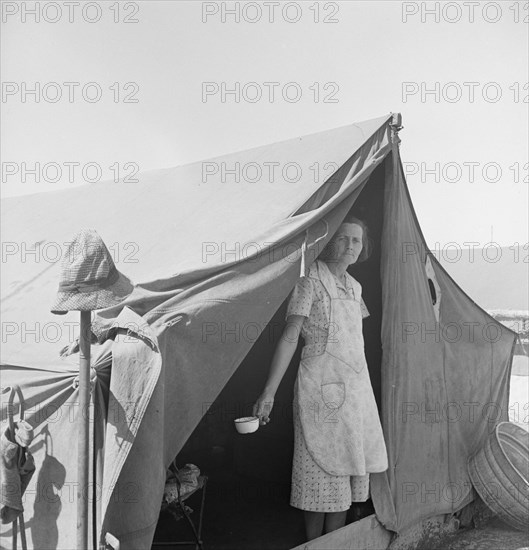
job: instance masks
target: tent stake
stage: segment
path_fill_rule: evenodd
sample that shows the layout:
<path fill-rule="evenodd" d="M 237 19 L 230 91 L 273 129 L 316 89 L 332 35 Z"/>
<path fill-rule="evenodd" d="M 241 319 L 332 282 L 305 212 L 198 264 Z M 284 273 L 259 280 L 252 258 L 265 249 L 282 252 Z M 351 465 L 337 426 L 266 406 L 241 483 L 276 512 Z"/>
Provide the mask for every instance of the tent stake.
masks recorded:
<path fill-rule="evenodd" d="M 89 470 L 88 466 L 89 450 L 89 414 L 90 392 L 90 345 L 91 311 L 80 311 L 80 331 L 79 346 L 80 354 L 79 377 L 79 411 L 78 424 L 79 428 L 78 451 L 78 474 L 77 497 L 77 550 L 88 550 L 88 479 Z"/>

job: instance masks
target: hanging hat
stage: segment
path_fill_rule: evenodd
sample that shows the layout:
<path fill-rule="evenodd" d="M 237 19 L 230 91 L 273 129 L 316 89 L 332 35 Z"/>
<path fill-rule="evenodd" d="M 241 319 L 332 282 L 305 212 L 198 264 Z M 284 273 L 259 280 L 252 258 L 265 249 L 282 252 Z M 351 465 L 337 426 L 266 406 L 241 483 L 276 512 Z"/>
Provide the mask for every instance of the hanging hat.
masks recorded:
<path fill-rule="evenodd" d="M 117 270 L 110 253 L 103 241 L 96 231 L 91 229 L 83 229 L 77 234 L 69 245 L 62 262 L 59 287 L 56 300 L 51 310 L 54 314 L 63 314 L 72 310 L 88 311 L 110 307 L 121 303 L 133 291 L 133 284 L 129 279 Z"/>

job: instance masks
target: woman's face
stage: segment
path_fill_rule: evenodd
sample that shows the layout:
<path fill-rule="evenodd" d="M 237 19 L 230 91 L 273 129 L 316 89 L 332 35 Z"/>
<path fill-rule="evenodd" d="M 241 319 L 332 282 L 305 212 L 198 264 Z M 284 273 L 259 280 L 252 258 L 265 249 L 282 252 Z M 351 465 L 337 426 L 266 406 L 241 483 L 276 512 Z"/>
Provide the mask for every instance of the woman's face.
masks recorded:
<path fill-rule="evenodd" d="M 349 265 L 354 264 L 358 259 L 363 247 L 363 230 L 360 225 L 353 223 L 344 223 L 339 228 L 328 245 L 329 249 L 326 262 L 337 262 Z"/>

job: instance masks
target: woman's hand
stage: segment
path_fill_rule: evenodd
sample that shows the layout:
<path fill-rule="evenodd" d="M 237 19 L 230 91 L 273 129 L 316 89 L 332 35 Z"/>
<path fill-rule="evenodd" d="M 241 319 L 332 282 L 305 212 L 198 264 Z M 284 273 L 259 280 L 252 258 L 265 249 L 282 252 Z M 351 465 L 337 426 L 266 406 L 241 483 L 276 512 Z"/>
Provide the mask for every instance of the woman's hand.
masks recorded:
<path fill-rule="evenodd" d="M 302 325 L 305 319 L 303 315 L 290 315 L 287 319 L 287 323 L 284 329 L 279 343 L 274 354 L 269 374 L 263 392 L 254 405 L 253 410 L 253 415 L 259 417 L 259 421 L 260 425 L 264 425 L 270 422 L 270 414 L 273 407 L 275 394 L 283 376 L 288 367 L 296 349 Z"/>
<path fill-rule="evenodd" d="M 274 396 L 270 394 L 263 393 L 257 400 L 253 407 L 253 416 L 259 417 L 259 425 L 265 425 L 270 422 L 270 414 L 272 410 L 274 402 Z"/>

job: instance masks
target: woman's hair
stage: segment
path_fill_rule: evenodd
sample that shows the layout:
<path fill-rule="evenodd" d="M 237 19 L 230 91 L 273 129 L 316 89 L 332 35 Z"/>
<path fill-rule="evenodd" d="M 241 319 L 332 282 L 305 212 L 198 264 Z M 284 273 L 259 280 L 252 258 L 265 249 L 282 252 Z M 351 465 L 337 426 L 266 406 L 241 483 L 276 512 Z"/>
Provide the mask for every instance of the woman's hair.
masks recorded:
<path fill-rule="evenodd" d="M 366 261 L 370 256 L 372 252 L 372 241 L 370 237 L 368 228 L 365 222 L 352 214 L 348 214 L 340 225 L 347 223 L 350 224 L 358 224 L 362 229 L 362 250 L 358 258 L 356 263 L 360 263 Z M 319 259 L 324 261 L 333 255 L 331 254 L 334 238 L 334 234 L 333 236 L 319 256 Z"/>

